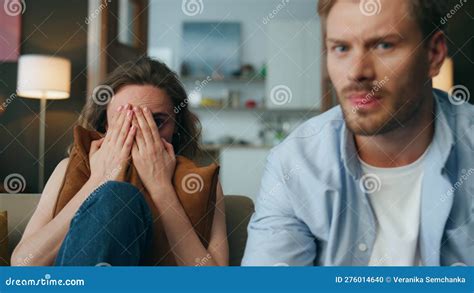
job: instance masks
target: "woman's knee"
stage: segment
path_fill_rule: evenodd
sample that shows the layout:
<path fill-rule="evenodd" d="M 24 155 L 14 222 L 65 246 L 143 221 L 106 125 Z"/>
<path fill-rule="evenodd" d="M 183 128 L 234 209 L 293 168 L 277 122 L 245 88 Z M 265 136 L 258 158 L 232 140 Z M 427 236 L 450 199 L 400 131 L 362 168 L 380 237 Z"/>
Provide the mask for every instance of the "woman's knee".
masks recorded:
<path fill-rule="evenodd" d="M 141 218 L 151 218 L 151 213 L 143 193 L 133 185 L 127 182 L 111 181 L 107 181 L 93 191 L 87 200 L 83 204 L 76 214 L 77 217 L 87 211 L 97 210 L 97 216 L 114 217 L 120 213 L 121 217 L 135 216 Z"/>
<path fill-rule="evenodd" d="M 143 195 L 140 190 L 133 185 L 127 182 L 115 181 L 108 181 L 96 188 L 93 192 L 97 195 L 97 199 L 103 201 L 110 201 L 129 202 L 135 199 L 139 204 L 144 199 Z"/>

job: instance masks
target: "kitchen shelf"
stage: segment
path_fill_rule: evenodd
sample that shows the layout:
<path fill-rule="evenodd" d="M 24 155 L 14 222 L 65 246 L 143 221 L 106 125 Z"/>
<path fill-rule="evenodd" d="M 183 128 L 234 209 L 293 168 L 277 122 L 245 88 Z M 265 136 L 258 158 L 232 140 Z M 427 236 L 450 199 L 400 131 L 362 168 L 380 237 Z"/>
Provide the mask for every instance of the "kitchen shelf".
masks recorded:
<path fill-rule="evenodd" d="M 270 149 L 274 147 L 274 145 L 267 145 L 247 144 L 240 144 L 236 143 L 234 144 L 206 144 L 202 145 L 202 149 L 208 151 L 220 151 L 225 149 L 234 148 L 256 149 Z"/>
<path fill-rule="evenodd" d="M 196 111 L 202 111 L 206 110 L 211 111 L 224 111 L 247 112 L 271 112 L 280 113 L 284 112 L 291 113 L 305 113 L 309 112 L 317 114 L 321 113 L 320 109 L 300 109 L 278 108 L 267 108 L 263 107 L 251 108 L 240 107 L 236 108 L 230 107 L 220 107 L 192 106 L 189 110 Z"/>
<path fill-rule="evenodd" d="M 260 77 L 256 76 L 258 77 L 226 77 L 222 79 L 215 79 L 211 78 L 211 81 L 208 82 L 220 82 L 224 83 L 229 82 L 229 83 L 233 82 L 248 83 L 261 83 L 265 82 L 266 79 L 264 77 Z M 188 76 L 179 77 L 182 82 L 188 82 L 203 81 L 207 80 L 208 76 L 200 76 L 194 77 Z"/>

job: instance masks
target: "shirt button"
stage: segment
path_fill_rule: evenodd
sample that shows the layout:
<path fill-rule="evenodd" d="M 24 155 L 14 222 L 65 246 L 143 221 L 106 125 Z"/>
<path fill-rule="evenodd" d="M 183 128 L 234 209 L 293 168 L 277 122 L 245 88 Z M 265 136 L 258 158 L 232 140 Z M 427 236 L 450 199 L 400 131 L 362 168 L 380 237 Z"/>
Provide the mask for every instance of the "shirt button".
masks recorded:
<path fill-rule="evenodd" d="M 365 252 L 367 249 L 367 245 L 363 243 L 360 243 L 358 246 L 358 248 L 360 251 Z"/>

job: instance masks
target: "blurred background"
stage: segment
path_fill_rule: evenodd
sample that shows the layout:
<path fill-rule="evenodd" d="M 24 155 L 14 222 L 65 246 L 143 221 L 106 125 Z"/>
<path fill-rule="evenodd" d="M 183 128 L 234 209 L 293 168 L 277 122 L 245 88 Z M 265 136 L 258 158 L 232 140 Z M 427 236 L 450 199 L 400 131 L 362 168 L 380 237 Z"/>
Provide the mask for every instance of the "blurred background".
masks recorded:
<path fill-rule="evenodd" d="M 22 193 L 38 193 L 58 163 L 67 156 L 66 147 L 72 142 L 72 129 L 85 102 L 107 74 L 121 63 L 144 54 L 161 60 L 178 73 L 189 95 L 190 108 L 200 117 L 203 129 L 203 152 L 199 163 L 218 162 L 221 166 L 221 179 L 225 194 L 240 194 L 255 199 L 268 152 L 302 122 L 329 109 L 336 104 L 325 70 L 320 24 L 316 12 L 317 0 L 70 0 L 66 1 L 56 0 L 26 1 L 0 0 L 0 147 L 0 183 L 16 175 L 18 186 L 12 187 L 0 184 L 0 189 Z M 448 41 L 450 56 L 436 86 L 448 90 L 456 85 L 469 93 L 474 89 L 474 6 L 472 1 L 452 1 L 451 9 L 443 20 L 449 23 Z M 62 100 L 48 98 L 45 102 L 45 119 L 42 125 L 40 100 L 16 96 L 19 80 L 19 61 L 23 55 L 38 54 L 65 58 L 70 61 L 70 83 L 65 87 L 70 97 Z M 37 78 L 51 78 L 62 74 L 35 64 Z M 39 145 L 43 125 L 44 127 L 44 149 Z M 44 166 L 44 175 L 38 172 Z"/>

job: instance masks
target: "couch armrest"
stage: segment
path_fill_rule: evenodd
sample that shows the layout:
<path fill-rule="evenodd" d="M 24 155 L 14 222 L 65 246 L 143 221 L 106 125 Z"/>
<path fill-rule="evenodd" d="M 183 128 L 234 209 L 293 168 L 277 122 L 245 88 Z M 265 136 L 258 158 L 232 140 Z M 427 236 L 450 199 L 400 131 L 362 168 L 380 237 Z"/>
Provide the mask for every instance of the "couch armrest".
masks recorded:
<path fill-rule="evenodd" d="M 254 206 L 253 201 L 247 196 L 225 195 L 224 197 L 226 217 L 226 223 L 229 247 L 229 265 L 234 266 L 240 266 L 243 256 L 247 239 L 247 228 L 250 218 L 254 211 Z"/>
<path fill-rule="evenodd" d="M 35 210 L 40 198 L 41 194 L 18 194 L 0 193 L 0 211 L 5 210 L 8 212 L 8 233 L 10 253 L 18 243 L 32 215 Z"/>

